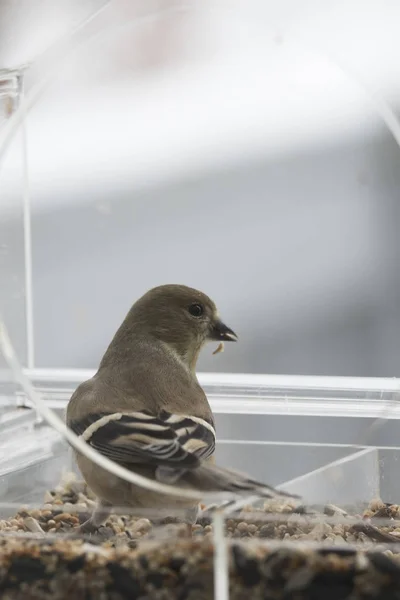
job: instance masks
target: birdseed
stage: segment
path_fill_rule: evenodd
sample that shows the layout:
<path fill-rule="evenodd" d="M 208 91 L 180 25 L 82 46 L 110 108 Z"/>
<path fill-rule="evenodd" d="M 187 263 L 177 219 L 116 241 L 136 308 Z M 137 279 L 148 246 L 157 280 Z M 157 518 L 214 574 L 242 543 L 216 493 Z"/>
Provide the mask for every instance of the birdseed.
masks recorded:
<path fill-rule="evenodd" d="M 0 593 L 3 600 L 26 599 L 39 600 L 77 598 L 118 600 L 122 598 L 200 600 L 213 599 L 213 538 L 212 515 L 205 510 L 192 530 L 192 537 L 188 539 L 186 525 L 167 518 L 164 525 L 156 526 L 146 517 L 112 514 L 95 535 L 71 539 L 69 535 L 90 516 L 93 505 L 93 496 L 84 483 L 69 476 L 56 488 L 46 493 L 43 508 L 21 509 L 12 518 L 0 520 L 0 579 Z M 345 600 L 370 599 L 400 600 L 400 507 L 375 499 L 359 513 L 331 505 L 309 508 L 289 499 L 282 503 L 272 499 L 259 506 L 247 506 L 225 520 L 228 548 L 230 599 L 234 600 L 267 598 L 291 600 L 316 599 L 322 597 Z"/>

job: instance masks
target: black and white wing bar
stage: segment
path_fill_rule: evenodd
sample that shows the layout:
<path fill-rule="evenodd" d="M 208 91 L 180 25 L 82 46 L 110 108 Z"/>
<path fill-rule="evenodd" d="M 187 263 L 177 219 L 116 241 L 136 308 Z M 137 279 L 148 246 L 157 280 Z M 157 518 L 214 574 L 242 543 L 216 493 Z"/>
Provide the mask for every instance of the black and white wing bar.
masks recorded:
<path fill-rule="evenodd" d="M 163 410 L 157 417 L 145 411 L 119 413 L 108 414 L 104 413 L 91 414 L 80 420 L 72 421 L 69 425 L 73 431 L 100 453 L 117 462 L 132 464 L 153 464 L 158 466 L 182 469 L 192 469 L 199 466 L 200 460 L 204 460 L 214 452 L 215 446 L 215 431 L 212 424 L 202 419 L 185 415 L 171 414 Z"/>

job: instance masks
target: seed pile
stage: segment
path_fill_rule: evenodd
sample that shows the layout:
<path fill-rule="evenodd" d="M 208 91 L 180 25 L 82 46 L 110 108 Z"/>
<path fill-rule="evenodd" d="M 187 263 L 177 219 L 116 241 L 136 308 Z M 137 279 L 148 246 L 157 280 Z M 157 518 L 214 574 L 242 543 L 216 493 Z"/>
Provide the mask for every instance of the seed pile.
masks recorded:
<path fill-rule="evenodd" d="M 22 543 L 16 538 L 0 540 L 0 592 L 2 600 L 66 600 L 71 598 L 90 600 L 126 600 L 136 598 L 142 600 L 212 600 L 214 596 L 213 575 L 213 545 L 207 540 L 182 540 L 178 543 L 166 542 L 162 544 L 144 543 L 142 550 L 136 550 L 95 547 L 81 542 L 38 540 L 26 540 Z M 376 551 L 364 552 L 353 549 L 292 547 L 284 544 L 278 548 L 259 543 L 255 545 L 238 540 L 229 545 L 229 582 L 230 600 L 258 600 L 269 598 L 276 600 L 316 600 L 322 598 L 333 600 L 398 600 L 400 596 L 400 563 L 395 559 Z"/>
<path fill-rule="evenodd" d="M 46 493 L 41 509 L 22 508 L 12 518 L 0 520 L 0 578 L 0 596 L 6 600 L 27 599 L 102 598 L 116 600 L 124 598 L 178 598 L 182 600 L 213 599 L 213 532 L 210 511 L 204 511 L 193 529 L 193 536 L 188 540 L 186 526 L 168 518 L 162 526 L 155 525 L 146 517 L 112 514 L 96 535 L 73 540 L 66 536 L 90 516 L 95 500 L 84 483 L 69 474 L 57 488 Z M 232 600 L 254 598 L 295 599 L 318 598 L 324 594 L 333 599 L 400 599 L 400 542 L 400 507 L 376 500 L 357 515 L 332 505 L 311 509 L 288 499 L 284 504 L 269 500 L 261 506 L 246 506 L 226 520 L 226 534 L 229 539 L 230 591 Z"/>
<path fill-rule="evenodd" d="M 336 506 L 327 505 L 318 510 L 312 510 L 291 499 L 283 501 L 269 500 L 260 507 L 246 506 L 239 512 L 226 520 L 226 535 L 230 538 L 257 538 L 273 540 L 286 540 L 326 542 L 335 545 L 341 545 L 345 543 L 360 543 L 371 545 L 375 542 L 400 542 L 400 506 L 386 504 L 379 500 L 373 500 L 361 514 L 351 514 Z M 6 532 L 57 533 L 70 533 L 90 516 L 95 504 L 94 497 L 83 481 L 78 481 L 73 474 L 68 474 L 59 486 L 45 494 L 44 505 L 39 509 L 22 509 L 13 518 L 0 520 L 0 531 Z M 179 537 L 186 537 L 186 527 L 182 524 L 174 524 L 174 518 L 165 519 L 162 527 L 156 526 L 147 518 L 114 514 L 110 516 L 95 536 L 90 536 L 91 543 L 100 543 L 108 547 L 116 547 L 127 545 L 132 548 L 141 540 L 172 536 Z M 193 538 L 213 539 L 210 511 L 203 511 L 193 529 Z M 391 519 L 390 524 L 380 525 L 381 519 Z M 363 519 L 363 524 L 354 523 L 355 518 L 359 520 Z M 335 524 L 335 516 L 339 522 Z"/>

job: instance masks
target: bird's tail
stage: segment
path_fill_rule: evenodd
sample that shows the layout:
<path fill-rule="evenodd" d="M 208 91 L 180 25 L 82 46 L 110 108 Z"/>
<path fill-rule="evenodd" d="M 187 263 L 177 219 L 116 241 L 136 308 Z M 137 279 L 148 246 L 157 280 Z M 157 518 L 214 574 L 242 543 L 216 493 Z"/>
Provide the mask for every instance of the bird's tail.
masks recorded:
<path fill-rule="evenodd" d="M 246 495 L 257 496 L 266 498 L 285 497 L 298 498 L 298 496 L 277 489 L 253 479 L 242 473 L 229 469 L 210 464 L 204 464 L 195 469 L 186 471 L 182 478 L 186 482 L 192 486 L 204 492 L 230 492 L 237 495 Z"/>

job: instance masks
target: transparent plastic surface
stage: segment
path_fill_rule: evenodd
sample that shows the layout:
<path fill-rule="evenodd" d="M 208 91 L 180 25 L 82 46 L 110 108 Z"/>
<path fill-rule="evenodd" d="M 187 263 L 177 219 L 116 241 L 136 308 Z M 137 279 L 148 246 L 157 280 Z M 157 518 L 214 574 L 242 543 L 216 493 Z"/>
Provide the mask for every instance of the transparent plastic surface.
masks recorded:
<path fill-rule="evenodd" d="M 286 483 L 284 487 L 287 491 L 299 494 L 307 498 L 308 502 L 321 504 L 326 503 L 349 505 L 360 505 L 367 499 L 379 498 L 380 494 L 380 469 L 377 449 L 371 448 L 360 451 L 326 465 Z"/>
<path fill-rule="evenodd" d="M 60 571 L 73 559 L 97 572 L 104 557 L 108 561 L 113 586 L 117 589 L 121 555 L 131 591 L 133 574 L 142 573 L 144 578 L 137 588 L 147 593 L 159 584 L 177 595 L 193 585 L 207 597 L 238 597 L 257 583 L 265 593 L 283 576 L 274 571 L 267 576 L 264 571 L 265 560 L 285 565 L 285 586 L 298 586 L 299 565 L 307 566 L 309 590 L 321 591 L 316 565 L 327 555 L 330 559 L 319 567 L 330 574 L 329 560 L 350 574 L 359 563 L 373 571 L 378 581 L 389 566 L 376 561 L 376 553 L 391 552 L 390 567 L 396 573 L 398 541 L 400 535 L 397 430 L 397 381 L 336 378 L 267 377 L 199 375 L 216 416 L 219 435 L 216 457 L 219 464 L 242 469 L 264 481 L 278 485 L 287 492 L 298 494 L 302 498 L 270 501 L 246 497 L 233 506 L 223 505 L 218 498 L 206 498 L 189 538 L 187 527 L 171 509 L 168 520 L 160 519 L 158 511 L 149 506 L 139 511 L 126 506 L 115 507 L 98 531 L 90 535 L 77 534 L 76 530 L 90 515 L 94 508 L 94 497 L 81 480 L 64 439 L 36 415 L 34 408 L 38 395 L 61 417 L 73 389 L 93 372 L 16 369 L 10 349 L 3 341 L 4 360 L 20 380 L 18 400 L 26 407 L 14 412 L 15 418 L 2 423 L 0 466 L 1 529 L 4 540 L 4 557 L 22 545 L 25 553 L 33 552 L 36 561 L 46 561 L 46 552 L 56 544 L 57 570 L 49 570 L 61 586 Z M 170 575 L 177 567 L 186 573 L 181 582 Z M 321 439 L 330 422 L 332 426 L 329 441 Z M 76 537 L 84 540 L 84 545 L 70 546 Z M 252 439 L 245 439 L 242 432 L 252 430 Z M 385 446 L 374 445 L 379 437 L 385 440 Z M 104 574 L 99 573 L 97 586 L 102 585 Z M 200 567 L 203 574 L 200 583 L 196 574 Z M 394 583 L 386 574 L 384 579 L 388 586 Z M 325 410 L 331 398 L 331 414 Z M 357 410 L 359 403 L 364 403 L 364 411 Z M 85 579 L 85 584 L 91 589 L 91 579 Z M 254 424 L 243 429 L 246 420 Z M 328 574 L 322 588 L 331 581 Z"/>
<path fill-rule="evenodd" d="M 94 496 L 81 479 L 73 460 L 71 450 L 54 430 L 36 417 L 33 409 L 24 408 L 28 420 L 8 429 L 3 423 L 0 468 L 1 527 L 3 539 L 23 545 L 25 555 L 30 552 L 43 562 L 50 546 L 57 553 L 57 566 L 48 567 L 57 579 L 72 559 L 98 573 L 98 586 L 102 586 L 101 560 L 106 559 L 111 573 L 106 580 L 119 590 L 116 575 L 123 555 L 124 574 L 129 580 L 129 590 L 139 589 L 144 593 L 153 593 L 159 584 L 174 597 L 194 586 L 199 597 L 240 598 L 240 594 L 253 593 L 255 584 L 266 593 L 282 582 L 290 588 L 300 585 L 298 578 L 307 570 L 307 593 L 321 593 L 328 586 L 335 586 L 336 568 L 351 579 L 358 571 L 362 581 L 366 568 L 374 577 L 381 593 L 385 594 L 394 583 L 400 548 L 400 519 L 397 448 L 369 446 L 344 445 L 331 441 L 326 444 L 282 441 L 254 440 L 223 438 L 227 431 L 234 432 L 235 398 L 229 395 L 229 385 L 220 383 L 218 398 L 209 392 L 210 404 L 217 409 L 217 424 L 224 433 L 220 436 L 216 454 L 218 464 L 242 469 L 268 482 L 275 476 L 282 489 L 302 498 L 273 500 L 245 498 L 233 506 L 224 505 L 217 497 L 205 499 L 195 525 L 191 527 L 190 537 L 181 515 L 171 510 L 169 518 L 160 520 L 159 511 L 150 507 L 133 510 L 126 506 L 115 507 L 97 531 L 89 535 L 75 533 L 77 527 L 89 517 L 94 508 Z M 71 380 L 71 373 L 66 373 L 63 381 L 55 378 L 63 373 L 31 373 L 30 378 L 39 394 L 47 387 L 44 398 L 62 416 L 69 390 L 65 380 Z M 286 384 L 293 396 L 309 400 L 311 385 L 294 387 L 288 376 Z M 267 401 L 277 395 L 275 387 L 259 384 L 254 388 Z M 288 430 L 299 414 L 291 414 L 287 407 L 274 417 L 287 420 Z M 352 415 L 354 425 L 366 432 L 371 418 Z M 264 566 L 271 561 L 281 566 L 284 574 L 273 570 L 267 576 Z M 326 421 L 333 417 L 323 415 L 324 398 L 320 398 L 319 418 Z M 372 394 L 358 385 L 358 399 Z M 87 373 L 74 372 L 75 383 L 85 378 Z M 335 392 L 321 379 L 327 397 Z M 273 415 L 257 413 L 257 419 L 274 419 Z M 2 549 L 6 557 L 12 549 L 7 542 Z M 318 404 L 315 399 L 309 405 L 315 414 Z M 284 480 L 289 471 L 298 475 L 290 480 Z M 73 545 L 76 537 L 85 541 L 83 545 Z M 92 590 L 90 577 L 84 580 L 88 590 Z M 375 557 L 389 555 L 387 564 Z M 246 401 L 246 392 L 243 386 L 240 402 Z M 132 582 L 140 572 L 137 589 Z M 224 395 L 225 411 L 221 407 L 221 395 Z M 171 575 L 177 570 L 182 573 L 179 578 Z M 381 412 L 388 408 L 381 400 Z M 302 418 L 311 418 L 305 410 Z M 326 574 L 319 577 L 319 568 Z"/>
<path fill-rule="evenodd" d="M 285 278 L 303 301 L 297 305 L 306 330 L 316 317 L 322 330 L 334 294 L 348 299 L 346 311 L 356 305 L 364 315 L 381 290 L 380 270 L 385 258 L 386 225 L 371 216 L 383 202 L 381 194 L 372 194 L 386 175 L 381 173 L 372 141 L 364 139 L 366 130 L 384 127 L 367 92 L 324 55 L 288 34 L 283 44 L 277 41 L 276 31 L 260 2 L 261 29 L 255 8 L 246 15 L 210 2 L 168 3 L 158 12 L 151 5 L 124 2 L 124 15 L 111 5 L 84 27 L 65 53 L 53 52 L 49 80 L 44 61 L 26 70 L 28 102 L 38 83 L 47 82 L 29 108 L 27 126 L 34 268 L 35 365 L 43 367 L 77 367 L 93 365 L 119 315 L 123 315 L 132 299 L 159 281 L 172 280 L 193 283 L 213 293 L 222 309 L 230 310 L 237 328 L 245 332 L 236 351 L 219 362 L 209 353 L 202 354 L 200 370 L 253 371 L 276 371 L 278 351 L 272 341 L 275 315 L 282 310 L 282 337 L 288 336 L 281 358 L 300 345 L 293 328 L 295 319 L 290 296 L 283 293 L 280 275 L 281 231 L 285 231 Z M 364 337 L 374 334 L 353 321 L 362 351 L 372 360 L 380 353 L 375 344 L 365 342 Z M 203 259 L 195 262 L 181 246 L 201 247 Z M 351 136 L 353 146 L 344 153 L 339 136 Z M 396 144 L 386 133 L 387 153 L 396 155 Z M 302 273 L 296 268 L 299 246 L 304 249 Z M 310 67 L 311 75 L 299 75 L 298 62 Z M 339 149 L 331 160 L 326 149 L 337 142 Z M 328 373 L 336 366 L 319 364 L 320 371 Z M 367 168 L 369 185 L 359 184 Z M 314 268 L 315 244 L 321 257 Z M 268 294 L 262 276 L 262 271 L 268 273 Z M 135 258 L 125 274 L 126 257 Z M 333 351 L 331 361 L 339 360 L 341 353 Z M 331 307 L 340 321 L 340 306 Z M 343 233 L 338 245 L 337 230 Z"/>
<path fill-rule="evenodd" d="M 293 377 L 279 378 L 279 386 L 286 380 L 284 404 L 273 404 L 281 392 L 275 382 L 276 378 L 243 376 L 241 384 L 239 377 L 222 376 L 219 383 L 216 375 L 200 374 L 199 378 L 208 396 L 215 415 L 218 434 L 217 460 L 222 466 L 232 467 L 306 498 L 312 503 L 343 503 L 347 505 L 365 503 L 380 495 L 388 501 L 395 502 L 400 495 L 400 487 L 395 476 L 398 459 L 397 433 L 399 415 L 396 409 L 390 410 L 393 395 L 397 386 L 396 380 L 370 380 L 370 389 L 362 390 L 363 380 L 340 378 L 309 378 Z M 79 384 L 92 375 L 93 371 L 64 371 L 25 370 L 35 389 L 55 411 L 62 418 L 68 399 Z M 45 441 L 58 439 L 58 435 L 40 421 L 32 434 Z M 341 396 L 342 415 L 336 410 L 335 415 L 325 414 L 326 403 L 336 396 Z M 33 407 L 32 401 L 20 392 L 18 401 L 28 407 Z M 55 479 L 48 479 L 47 486 L 57 485 L 58 471 Z M 356 411 L 358 404 L 364 402 L 363 413 Z M 327 425 L 331 423 L 331 434 L 326 437 Z M 32 415 L 35 411 L 25 408 L 24 414 Z M 7 461 L 12 460 L 13 451 L 7 454 Z M 253 404 L 254 395 L 262 404 Z M 252 437 L 244 437 L 243 432 L 250 432 Z"/>
<path fill-rule="evenodd" d="M 0 310 L 6 328 L 0 328 L 0 524 L 3 555 L 17 568 L 22 583 L 43 589 L 44 570 L 61 586 L 80 573 L 83 589 L 100 592 L 103 584 L 117 594 L 148 595 L 169 585 L 178 598 L 244 598 L 256 587 L 262 598 L 281 585 L 289 596 L 310 587 L 314 598 L 336 584 L 332 573 L 348 568 L 349 575 L 338 579 L 338 595 L 351 577 L 370 572 L 388 589 L 398 575 L 400 527 L 398 463 L 399 382 L 394 379 L 305 377 L 203 373 L 199 377 L 216 417 L 218 437 L 216 460 L 222 466 L 234 468 L 301 498 L 269 500 L 246 496 L 226 505 L 220 497 L 204 496 L 197 522 L 190 529 L 173 510 L 166 520 L 150 505 L 134 511 L 128 506 L 114 507 L 95 532 L 88 536 L 78 529 L 93 513 L 96 498 L 81 479 L 57 417 L 63 420 L 67 400 L 78 384 L 92 375 L 93 371 L 35 368 L 35 364 L 80 361 L 79 350 L 97 333 L 100 318 L 114 310 L 128 288 L 130 296 L 151 278 L 163 277 L 172 263 L 180 265 L 173 277 L 188 273 L 203 280 L 203 265 L 214 264 L 215 249 L 222 249 L 220 217 L 227 214 L 223 193 L 207 207 L 214 217 L 202 220 L 209 196 L 207 184 L 199 202 L 197 176 L 263 156 L 279 157 L 301 141 L 309 149 L 322 142 L 316 118 L 313 129 L 293 130 L 298 114 L 282 136 L 281 129 L 301 93 L 311 95 L 308 84 L 295 77 L 295 94 L 286 80 L 278 90 L 269 84 L 253 94 L 270 51 L 280 44 L 256 35 L 246 64 L 241 47 L 241 18 L 234 20 L 204 43 L 208 24 L 218 22 L 193 4 L 187 12 L 175 10 L 152 14 L 135 3 L 133 19 L 102 12 L 71 37 L 65 63 L 42 60 L 35 75 L 52 65 L 54 77 L 27 96 L 30 153 L 27 147 L 24 115 L 18 111 L 18 88 L 8 81 L 0 132 L 6 131 L 7 151 L 0 154 L 1 263 Z M 348 282 L 364 293 L 362 276 L 376 272 L 375 231 L 362 208 L 370 193 L 360 185 L 355 194 L 333 171 L 321 186 L 345 206 L 345 224 L 335 211 L 327 213 L 336 238 L 338 225 L 363 234 L 359 249 L 352 253 L 343 248 L 330 272 L 348 289 Z M 261 196 L 246 193 L 236 213 L 250 242 L 231 245 L 223 282 L 218 272 L 215 283 L 223 294 L 232 280 L 244 300 L 250 286 L 261 285 L 259 275 L 274 252 L 265 249 L 265 220 L 259 210 Z M 116 63 L 128 60 L 133 86 L 114 79 L 117 71 L 108 59 L 121 40 L 127 44 Z M 369 123 L 378 119 L 360 88 L 346 80 L 348 95 Z M 179 246 L 170 252 L 171 237 L 204 248 L 204 225 L 208 235 L 200 270 Z M 122 275 L 117 247 L 127 256 L 142 259 L 136 277 Z M 36 279 L 36 309 L 33 314 L 32 258 L 38 272 L 47 274 Z M 230 106 L 220 93 L 222 73 L 228 90 L 234 83 Z M 94 284 L 108 273 L 107 284 L 93 297 Z M 40 242 L 32 255 L 30 224 Z M 287 236 L 286 247 L 297 258 L 298 246 Z M 296 42 L 286 51 L 297 61 L 299 49 Z M 338 180 L 356 201 L 349 206 Z M 313 103 L 304 101 L 303 118 L 313 111 Z M 91 270 L 87 245 L 98 259 Z M 115 100 L 122 89 L 128 98 L 120 106 Z M 328 97 L 316 104 L 333 111 Z M 315 92 L 326 92 L 324 82 L 317 80 Z M 54 562 L 43 568 L 51 546 Z M 163 260 L 154 252 L 155 240 L 162 249 Z M 323 583 L 316 567 L 329 572 Z M 41 217 L 31 222 L 31 207 Z M 184 227 L 180 228 L 177 217 L 182 210 Z M 293 212 L 285 211 L 285 227 Z M 266 118 L 264 104 L 268 99 L 270 110 Z M 17 562 L 22 547 L 25 563 Z M 388 564 L 384 552 L 394 553 Z M 331 140 L 332 128 L 322 134 Z M 239 269 L 244 283 L 237 286 Z M 173 185 L 184 182 L 180 192 Z M 283 111 L 282 97 L 289 99 Z M 384 109 L 379 115 L 390 121 Z M 303 58 L 314 54 L 304 49 Z M 279 292 L 274 303 L 283 302 Z M 34 313 L 39 327 L 33 328 Z"/>
<path fill-rule="evenodd" d="M 26 314 L 26 278 L 24 203 L 25 169 L 25 153 L 26 149 L 23 129 L 19 128 L 15 135 L 6 155 L 1 159 L 0 174 L 0 271 L 1 276 L 0 295 L 0 309 L 2 317 L 7 324 L 20 360 L 22 364 L 27 365 Z M 21 91 L 20 76 L 19 72 L 0 71 L 0 148 L 2 139 L 2 134 L 19 105 Z M 0 364 L 2 371 L 5 365 Z"/>

